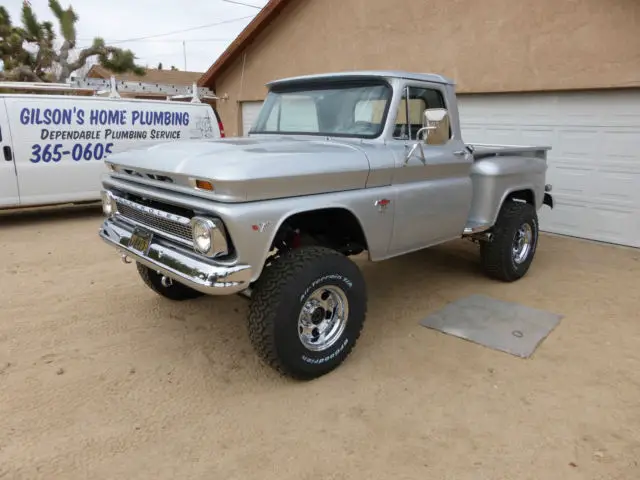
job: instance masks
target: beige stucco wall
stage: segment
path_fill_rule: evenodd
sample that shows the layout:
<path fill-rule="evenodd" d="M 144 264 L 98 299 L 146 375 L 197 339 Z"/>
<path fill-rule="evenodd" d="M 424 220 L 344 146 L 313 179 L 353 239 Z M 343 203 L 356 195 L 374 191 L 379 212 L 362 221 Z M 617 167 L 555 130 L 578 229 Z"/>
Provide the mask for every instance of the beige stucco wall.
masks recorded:
<path fill-rule="evenodd" d="M 536 91 L 640 86 L 640 0 L 299 0 L 293 0 L 280 15 L 245 51 L 245 57 L 237 60 L 215 80 L 215 89 L 218 96 L 228 95 L 228 99 L 217 103 L 228 135 L 238 135 L 240 131 L 239 101 L 263 99 L 266 91 L 263 84 L 274 78 L 302 74 L 355 69 L 397 69 L 441 73 L 454 78 L 459 92 Z"/>

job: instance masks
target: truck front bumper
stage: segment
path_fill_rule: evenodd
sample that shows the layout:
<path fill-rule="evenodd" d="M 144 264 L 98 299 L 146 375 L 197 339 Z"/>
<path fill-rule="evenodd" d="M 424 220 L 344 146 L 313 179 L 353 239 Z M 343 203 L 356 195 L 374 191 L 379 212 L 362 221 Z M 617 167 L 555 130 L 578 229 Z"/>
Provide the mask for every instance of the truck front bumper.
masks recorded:
<path fill-rule="evenodd" d="M 209 295 L 225 295 L 238 293 L 248 288 L 252 274 L 251 267 L 247 265 L 224 265 L 215 263 L 196 254 L 174 246 L 160 237 L 152 236 L 148 245 L 141 251 L 133 248 L 130 244 L 135 228 L 134 226 L 112 218 L 105 219 L 99 233 L 100 237 L 108 244 L 116 248 L 118 252 L 177 282 L 181 283 L 193 289 Z"/>

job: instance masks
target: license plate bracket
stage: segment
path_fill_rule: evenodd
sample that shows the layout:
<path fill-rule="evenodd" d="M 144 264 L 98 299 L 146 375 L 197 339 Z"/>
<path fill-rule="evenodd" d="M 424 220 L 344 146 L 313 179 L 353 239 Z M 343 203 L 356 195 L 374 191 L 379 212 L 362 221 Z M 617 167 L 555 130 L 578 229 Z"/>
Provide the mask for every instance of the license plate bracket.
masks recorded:
<path fill-rule="evenodd" d="M 149 249 L 153 235 L 152 233 L 146 230 L 139 228 L 135 228 L 129 241 L 129 247 L 134 250 L 143 254 L 146 255 Z"/>

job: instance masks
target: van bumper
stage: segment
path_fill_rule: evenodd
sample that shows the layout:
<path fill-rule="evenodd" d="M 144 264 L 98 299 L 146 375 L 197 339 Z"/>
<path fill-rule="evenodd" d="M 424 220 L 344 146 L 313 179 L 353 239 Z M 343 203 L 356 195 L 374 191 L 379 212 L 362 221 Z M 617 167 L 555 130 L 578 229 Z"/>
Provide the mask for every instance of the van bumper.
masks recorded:
<path fill-rule="evenodd" d="M 175 246 L 157 236 L 153 236 L 145 251 L 139 251 L 130 246 L 130 241 L 134 231 L 135 227 L 127 223 L 108 217 L 104 222 L 99 232 L 100 237 L 108 244 L 115 248 L 123 257 L 127 257 L 175 281 L 183 284 L 197 291 L 210 295 L 226 295 L 238 293 L 248 288 L 253 274 L 250 265 L 222 265 Z"/>

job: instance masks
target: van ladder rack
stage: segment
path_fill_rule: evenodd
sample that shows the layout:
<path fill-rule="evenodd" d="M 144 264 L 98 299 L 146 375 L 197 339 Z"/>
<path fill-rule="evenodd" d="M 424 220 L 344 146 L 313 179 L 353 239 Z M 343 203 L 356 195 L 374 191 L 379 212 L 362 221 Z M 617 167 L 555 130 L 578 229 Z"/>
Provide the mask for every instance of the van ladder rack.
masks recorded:
<path fill-rule="evenodd" d="M 143 94 L 160 94 L 165 95 L 167 100 L 174 100 L 191 98 L 191 103 L 201 103 L 201 98 L 217 99 L 213 91 L 205 87 L 198 87 L 196 82 L 189 86 L 171 84 L 149 83 L 145 82 L 116 80 L 114 76 L 109 79 L 86 78 L 78 79 L 73 79 L 68 83 L 22 82 L 0 82 L 0 89 L 23 90 L 35 90 L 57 92 L 85 92 L 100 96 L 107 94 L 108 98 L 120 98 L 119 92 L 123 92 Z"/>

